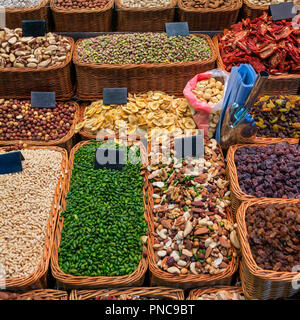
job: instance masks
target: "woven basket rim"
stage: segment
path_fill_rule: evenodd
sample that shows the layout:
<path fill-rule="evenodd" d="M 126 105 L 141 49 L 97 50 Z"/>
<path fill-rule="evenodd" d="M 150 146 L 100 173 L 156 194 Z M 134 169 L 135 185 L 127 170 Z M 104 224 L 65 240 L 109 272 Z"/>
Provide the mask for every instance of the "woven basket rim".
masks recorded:
<path fill-rule="evenodd" d="M 23 144 L 39 146 L 45 146 L 60 145 L 65 143 L 72 138 L 75 134 L 75 129 L 76 125 L 78 122 L 80 114 L 80 109 L 78 104 L 74 101 L 73 101 L 62 102 L 65 104 L 72 104 L 75 108 L 74 116 L 72 125 L 67 133 L 63 138 L 55 140 L 46 141 L 30 140 L 16 140 L 4 141 L 0 141 L 0 146 L 6 146 L 18 144 Z"/>
<path fill-rule="evenodd" d="M 277 199 L 282 200 L 282 198 L 271 198 L 265 197 L 259 198 L 255 196 L 246 194 L 246 193 L 241 190 L 237 173 L 237 170 L 234 159 L 236 150 L 243 147 L 261 147 L 266 146 L 271 144 L 269 143 L 253 144 L 255 143 L 251 144 L 241 144 L 230 146 L 228 150 L 227 157 L 227 164 L 228 172 L 230 180 L 231 192 L 233 192 L 234 196 L 240 201 L 246 201 L 254 199 L 270 199 L 275 200 Z M 294 142 L 289 144 L 297 144 L 296 140 Z M 285 142 L 287 141 L 282 141 L 282 140 L 278 143 Z"/>
<path fill-rule="evenodd" d="M 92 13 L 90 14 L 97 13 L 101 13 L 106 11 L 112 9 L 112 8 L 114 4 L 114 0 L 108 0 L 108 2 L 105 6 L 104 8 L 98 8 L 90 9 L 92 8 L 73 9 L 74 8 L 69 9 L 61 8 L 56 6 L 56 0 L 50 0 L 50 6 L 51 10 L 58 13 L 67 14 L 83 14 L 81 13 L 87 14 Z"/>
<path fill-rule="evenodd" d="M 300 271 L 296 272 L 287 272 L 268 270 L 263 269 L 257 265 L 253 257 L 248 239 L 248 235 L 245 218 L 247 209 L 252 206 L 256 206 L 262 204 L 295 204 L 300 203 L 300 199 L 257 199 L 253 200 L 242 202 L 237 211 L 236 219 L 237 223 L 237 227 L 240 241 L 243 260 L 252 275 L 264 280 L 277 282 L 286 281 L 291 281 Z"/>
<path fill-rule="evenodd" d="M 49 1 L 50 0 L 42 0 L 41 3 L 33 7 L 27 8 L 5 8 L 5 12 L 8 13 L 20 13 L 18 14 L 26 13 L 31 11 L 35 11 L 35 10 L 43 8 L 41 7 L 46 7 Z"/>
<path fill-rule="evenodd" d="M 53 298 L 49 300 L 68 300 L 68 294 L 66 291 L 53 289 L 36 289 L 38 290 L 33 290 L 25 292 L 20 294 L 21 297 L 33 296 L 42 297 Z"/>
<path fill-rule="evenodd" d="M 239 257 L 233 257 L 228 264 L 227 268 L 220 272 L 215 275 L 205 274 L 201 274 L 195 275 L 191 274 L 183 275 L 184 274 L 177 275 L 171 274 L 161 269 L 156 265 L 154 255 L 154 250 L 153 246 L 155 238 L 153 234 L 154 226 L 154 222 L 151 203 L 149 201 L 148 207 L 149 221 L 151 226 L 150 241 L 148 241 L 148 253 L 149 269 L 151 273 L 159 279 L 165 282 L 182 284 L 189 283 L 199 283 L 199 282 L 208 284 L 217 281 L 230 277 L 237 271 L 239 263 Z M 234 221 L 229 211 L 229 206 L 227 210 L 226 218 L 233 223 Z M 148 189 L 150 189 L 149 193 L 149 197 L 151 197 L 153 192 L 152 185 L 149 181 Z M 218 149 L 220 152 L 224 162 L 224 158 L 222 150 L 218 144 Z M 232 246 L 233 251 L 236 252 L 236 249 Z M 149 143 L 149 149 L 151 146 Z"/>
<path fill-rule="evenodd" d="M 268 11 L 269 6 L 267 5 L 263 5 L 253 4 L 251 1 L 247 0 L 243 0 L 244 4 L 245 5 L 251 9 L 254 10 L 259 10 Z M 294 0 L 290 0 L 294 2 L 294 4 L 300 3 L 300 1 Z"/>
<path fill-rule="evenodd" d="M 75 44 L 74 39 L 71 37 L 63 36 L 68 39 L 71 46 L 70 50 L 67 54 L 66 60 L 61 63 L 52 65 L 53 66 L 48 67 L 28 68 L 25 67 L 19 68 L 14 67 L 10 68 L 0 67 L 0 74 L 3 73 L 28 73 L 45 72 L 54 70 L 58 69 L 62 69 L 68 65 L 72 60 Z"/>
<path fill-rule="evenodd" d="M 51 260 L 51 270 L 53 275 L 55 279 L 65 284 L 72 286 L 80 285 L 83 286 L 101 286 L 104 282 L 109 281 L 110 283 L 115 281 L 117 282 L 132 278 L 129 283 L 137 280 L 139 273 L 143 276 L 146 272 L 148 268 L 148 263 L 147 259 L 141 254 L 141 259 L 138 266 L 136 270 L 130 274 L 122 276 L 116 276 L 112 277 L 106 276 L 75 276 L 67 274 L 62 271 L 59 266 L 58 259 L 58 250 L 61 239 L 61 231 L 63 228 L 63 223 L 64 219 L 62 218 L 57 224 L 56 226 L 54 244 L 52 249 Z M 75 156 L 75 154 L 79 148 L 85 145 L 93 143 L 91 141 L 81 141 L 75 145 L 72 149 L 70 153 L 69 159 L 69 163 L 68 178 L 65 184 L 65 189 L 63 194 L 59 216 L 66 206 L 66 198 L 70 185 L 70 184 Z M 141 149 L 141 156 L 142 162 L 145 155 L 145 151 L 142 144 L 138 142 Z M 145 207 L 144 214 L 145 219 L 149 227 L 147 209 L 146 203 L 144 203 Z M 145 177 L 144 184 L 144 191 L 147 184 L 147 177 Z"/>
<path fill-rule="evenodd" d="M 217 55 L 217 67 L 226 72 L 229 74 L 231 72 L 226 71 L 225 66 L 221 57 L 221 56 L 219 48 L 219 37 L 223 35 L 222 31 L 221 33 L 215 34 L 212 39 Z M 277 75 L 271 75 L 269 76 L 269 80 L 290 79 L 288 78 L 295 79 L 299 79 L 300 81 L 300 74 L 296 74 L 283 73 L 285 74 Z"/>
<path fill-rule="evenodd" d="M 184 300 L 184 291 L 181 289 L 170 288 L 158 286 L 159 287 L 136 287 L 120 288 L 110 289 L 110 288 L 99 290 L 72 290 L 70 296 L 70 300 L 87 300 L 96 296 L 103 297 L 109 295 L 118 296 L 122 294 L 127 294 L 143 296 L 151 296 L 156 297 L 154 296 L 165 298 L 170 298 L 173 300 Z"/>
<path fill-rule="evenodd" d="M 178 1 L 176 0 L 170 0 L 170 4 L 157 7 L 137 7 L 139 8 L 133 7 L 128 7 L 122 4 L 122 0 L 115 0 L 115 6 L 116 10 L 128 11 L 129 12 L 140 12 L 145 13 L 149 12 L 153 13 L 154 12 L 158 12 L 163 11 L 167 9 L 172 9 L 176 6 Z"/>
<path fill-rule="evenodd" d="M 215 8 L 217 9 L 209 8 L 191 8 L 187 7 L 184 5 L 182 0 L 178 0 L 178 8 L 186 12 L 193 13 L 197 13 L 201 14 L 208 13 L 225 13 L 233 11 L 238 10 L 242 7 L 243 3 L 243 1 L 241 0 L 233 0 L 231 6 L 227 7 Z"/>
<path fill-rule="evenodd" d="M 210 47 L 211 53 L 211 57 L 204 60 L 198 61 L 181 62 L 169 63 L 133 64 L 110 64 L 94 63 L 88 62 L 90 63 L 85 63 L 79 62 L 78 58 L 79 60 L 77 49 L 80 43 L 85 40 L 94 39 L 95 37 L 84 39 L 78 40 L 75 44 L 73 58 L 73 62 L 75 66 L 82 67 L 87 67 L 97 69 L 112 69 L 112 70 L 116 69 L 121 70 L 120 69 L 150 69 L 163 68 L 161 67 L 168 68 L 173 68 L 179 66 L 186 67 L 196 65 L 205 65 L 214 62 L 217 58 L 217 54 L 212 41 L 210 37 L 207 35 L 199 33 L 195 33 L 194 35 L 204 38 L 207 42 L 208 46 Z M 161 32 L 154 32 L 157 33 L 163 33 Z M 140 33 L 139 31 L 134 33 Z M 130 33 L 129 31 L 125 33 Z M 150 33 L 149 31 L 145 33 Z M 114 33 L 118 34 L 119 32 Z"/>
<path fill-rule="evenodd" d="M 216 293 L 220 291 L 227 291 L 232 293 L 236 293 L 235 292 L 244 294 L 243 290 L 241 286 L 216 286 L 212 288 L 194 289 L 192 289 L 189 294 L 188 298 L 185 300 L 196 300 L 201 296 L 205 294 Z"/>
<path fill-rule="evenodd" d="M 67 175 L 66 174 L 68 159 L 68 155 L 66 150 L 62 148 L 55 146 L 29 146 L 22 149 L 37 150 L 42 149 L 47 150 L 51 150 L 55 151 L 60 152 L 62 156 L 61 167 L 61 175 L 58 179 L 53 198 L 52 203 L 49 214 L 48 222 L 46 228 L 45 243 L 44 241 L 43 255 L 46 255 L 46 259 L 42 258 L 35 271 L 27 276 L 12 278 L 6 278 L 6 288 L 17 287 L 23 287 L 31 285 L 41 278 L 45 275 L 48 269 L 50 260 L 54 237 L 55 226 L 57 221 L 59 207 L 55 208 L 54 201 L 57 196 L 58 203 L 60 203 L 62 195 L 62 190 L 64 189 Z M 6 148 L 1 145 L 0 150 L 4 150 Z"/>

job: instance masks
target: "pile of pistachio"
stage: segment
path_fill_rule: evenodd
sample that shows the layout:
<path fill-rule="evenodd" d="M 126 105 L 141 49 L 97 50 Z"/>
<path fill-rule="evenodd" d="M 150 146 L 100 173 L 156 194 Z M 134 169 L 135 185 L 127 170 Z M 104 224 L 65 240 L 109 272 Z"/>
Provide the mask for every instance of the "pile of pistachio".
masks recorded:
<path fill-rule="evenodd" d="M 154 235 L 155 239 L 154 243 L 155 261 L 158 267 L 169 273 L 176 274 L 209 274 L 214 275 L 226 269 L 233 257 L 237 255 L 236 251 L 240 246 L 234 224 L 228 218 L 228 212 L 230 201 L 229 183 L 226 178 L 224 161 L 215 139 L 205 140 L 205 153 L 204 158 L 194 158 L 176 159 L 174 152 L 174 148 L 171 144 L 171 152 L 167 152 L 167 148 L 162 145 L 160 150 L 152 149 L 149 155 L 149 178 L 153 188 L 153 203 Z"/>

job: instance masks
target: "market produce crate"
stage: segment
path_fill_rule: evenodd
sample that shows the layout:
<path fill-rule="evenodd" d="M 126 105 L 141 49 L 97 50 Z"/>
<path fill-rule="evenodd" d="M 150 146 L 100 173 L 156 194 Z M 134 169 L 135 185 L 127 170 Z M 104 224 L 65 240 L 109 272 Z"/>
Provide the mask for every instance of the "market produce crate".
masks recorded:
<path fill-rule="evenodd" d="M 73 60 L 76 68 L 77 80 L 77 98 L 84 101 L 96 100 L 101 97 L 103 88 L 122 87 L 126 87 L 129 92 L 143 92 L 151 90 L 157 90 L 176 95 L 181 95 L 186 84 L 194 75 L 214 68 L 216 59 L 216 53 L 210 37 L 200 34 L 195 34 L 206 39 L 211 51 L 211 57 L 203 61 L 183 62 L 178 63 L 140 64 L 113 65 L 97 63 L 81 63 L 79 60 L 77 49 L 83 40 L 79 40 L 75 45 L 75 50 Z"/>
<path fill-rule="evenodd" d="M 283 93 L 286 94 L 297 94 L 300 84 L 300 74 L 282 74 L 277 76 L 275 75 L 270 75 L 263 88 L 261 94 L 268 95 L 275 95 Z M 220 54 L 219 45 L 219 38 L 223 34 L 217 34 L 213 37 L 213 41 L 217 54 L 217 65 L 221 70 L 225 70 L 225 66 L 223 62 Z"/>
<path fill-rule="evenodd" d="M 242 256 L 240 271 L 240 276 L 242 283 L 243 292 L 248 299 L 257 299 L 261 300 L 272 299 L 286 298 L 296 294 L 300 289 L 297 287 L 293 287 L 292 281 L 297 281 L 296 277 L 299 277 L 299 270 L 296 272 L 282 272 L 270 270 L 265 270 L 258 266 L 253 257 L 248 239 L 248 233 L 245 219 L 247 208 L 264 204 L 291 204 L 296 204 L 300 202 L 300 200 L 280 199 L 264 199 L 262 200 L 253 200 L 242 203 L 238 210 L 237 215 L 238 232 L 239 234 L 241 246 Z"/>
<path fill-rule="evenodd" d="M 24 293 L 20 293 L 4 292 L 0 291 L 0 300 L 68 300 L 68 294 L 66 291 L 62 291 L 51 289 L 41 289 L 39 290 L 34 290 L 28 291 Z M 16 297 L 12 297 L 13 294 Z"/>
<path fill-rule="evenodd" d="M 189 8 L 185 6 L 182 0 L 178 0 L 178 9 L 179 21 L 188 22 L 190 30 L 222 30 L 228 27 L 237 21 L 239 11 L 242 6 L 242 0 L 235 0 L 230 7 L 223 7 L 215 9 L 207 8 Z"/>
<path fill-rule="evenodd" d="M 65 136 L 59 139 L 46 141 L 30 140 L 3 140 L 5 141 L 0 140 L 0 146 L 2 146 L 25 145 L 23 144 L 30 146 L 30 145 L 41 146 L 57 146 L 63 148 L 64 148 L 69 152 L 70 152 L 73 146 L 75 131 L 75 127 L 78 121 L 79 117 L 79 112 L 80 110 L 78 104 L 75 102 L 71 101 L 67 103 L 75 108 L 75 109 L 73 121 L 71 126 L 69 130 Z"/>
<path fill-rule="evenodd" d="M 222 286 L 228 286 L 231 284 L 232 278 L 238 269 L 239 261 L 238 252 L 232 245 L 231 248 L 233 251 L 232 257 L 225 269 L 215 274 L 204 273 L 196 274 L 173 274 L 163 270 L 157 266 L 155 259 L 155 251 L 154 246 L 156 242 L 154 234 L 156 231 L 153 211 L 155 203 L 153 197 L 154 192 L 152 183 L 149 181 L 148 191 L 149 197 L 149 201 L 148 210 L 151 234 L 150 235 L 150 240 L 148 240 L 148 256 L 151 285 L 154 286 L 165 286 L 184 289 L 183 290 L 203 287 Z M 233 221 L 229 207 L 227 207 L 225 218 L 233 224 Z M 224 158 L 221 148 L 217 146 L 223 160 Z M 149 150 L 151 150 L 151 146 L 149 146 Z M 150 172 L 149 178 L 151 176 Z"/>
<path fill-rule="evenodd" d="M 223 287 L 208 288 L 200 289 L 194 289 L 190 291 L 189 295 L 186 300 L 198 300 L 202 295 L 207 294 L 215 294 L 220 291 L 225 291 L 229 293 L 237 293 L 243 295 L 243 291 L 241 287 L 229 286 L 225 286 Z"/>
<path fill-rule="evenodd" d="M 67 177 L 68 163 L 68 155 L 66 150 L 55 146 L 31 146 L 23 149 L 36 150 L 52 150 L 61 153 L 62 157 L 61 170 L 61 174 L 57 183 L 51 206 L 47 228 L 45 234 L 45 240 L 41 262 L 39 264 L 36 270 L 31 274 L 27 276 L 17 277 L 12 278 L 8 277 L 5 278 L 5 290 L 12 291 L 26 291 L 36 289 L 40 289 L 47 288 L 47 276 L 51 253 L 52 247 L 53 245 L 55 228 L 60 208 L 61 200 L 65 186 L 66 181 Z M 5 150 L 4 146 L 0 150 Z"/>
<path fill-rule="evenodd" d="M 22 67 L 0 68 L 0 98 L 11 98 L 15 99 L 22 98 L 31 98 L 31 91 L 52 91 L 56 93 L 56 100 L 68 100 L 72 98 L 74 93 L 71 72 L 71 61 L 74 48 L 74 41 L 72 37 L 67 37 L 71 45 L 71 49 L 68 53 L 65 62 L 48 67 L 28 68 Z"/>
<path fill-rule="evenodd" d="M 136 32 L 139 31 L 143 32 L 148 31 L 165 31 L 165 23 L 174 21 L 175 13 L 175 7 L 177 4 L 177 0 L 171 0 L 170 4 L 164 6 L 156 7 L 141 7 L 137 8 L 131 7 L 127 7 L 122 4 L 122 0 L 116 0 L 115 3 L 116 7 L 117 19 L 117 31 L 132 31 Z"/>
<path fill-rule="evenodd" d="M 54 23 L 54 30 L 57 32 L 106 32 L 111 31 L 112 17 L 114 1 L 112 0 L 109 1 L 104 8 L 92 8 L 70 9 L 61 8 L 56 5 L 56 0 L 51 0 L 50 5 Z"/>
<path fill-rule="evenodd" d="M 138 287 L 136 288 L 131 288 L 109 289 L 99 290 L 95 291 L 89 290 L 72 290 L 70 296 L 70 300 L 85 300 L 96 299 L 100 300 L 108 296 L 118 297 L 121 295 L 128 295 L 132 296 L 134 295 L 142 297 L 152 298 L 162 300 L 184 300 L 184 290 L 162 287 L 154 287 L 156 288 L 148 287 Z"/>
<path fill-rule="evenodd" d="M 6 27 L 12 29 L 17 28 L 21 28 L 22 26 L 22 21 L 25 20 L 45 20 L 46 22 L 46 26 L 49 27 L 49 11 L 48 4 L 49 0 L 42 0 L 39 5 L 29 8 L 7 8 L 5 9 L 6 21 Z"/>
<path fill-rule="evenodd" d="M 51 269 L 53 277 L 56 279 L 57 287 L 64 290 L 71 289 L 94 289 L 107 288 L 130 287 L 142 285 L 148 266 L 147 260 L 143 254 L 138 267 L 133 273 L 128 275 L 111 277 L 107 276 L 74 276 L 63 272 L 60 268 L 58 260 L 58 255 L 64 221 L 64 218 L 60 217 L 56 227 L 54 243 L 52 251 L 51 264 Z M 83 146 L 91 143 L 91 141 L 82 141 L 75 145 L 71 151 L 69 159 L 69 166 L 68 177 L 64 189 L 64 194 L 61 205 L 61 212 L 65 210 L 67 203 L 66 199 L 69 190 L 75 156 L 75 153 Z M 149 223 L 148 218 L 146 201 L 147 185 L 148 184 L 147 175 L 145 175 L 144 179 L 143 198 L 145 211 L 144 216 L 147 223 Z M 146 152 L 142 144 L 139 144 L 141 152 L 141 159 L 144 164 L 147 158 Z M 146 249 L 145 245 L 143 249 Z"/>
<path fill-rule="evenodd" d="M 243 202 L 246 201 L 258 199 L 257 197 L 250 195 L 247 194 L 242 191 L 239 184 L 239 181 L 237 173 L 237 169 L 235 163 L 235 152 L 240 148 L 247 146 L 253 147 L 264 146 L 269 145 L 266 143 L 263 144 L 239 145 L 230 146 L 227 153 L 227 166 L 226 170 L 227 174 L 230 180 L 231 200 L 232 204 L 232 211 L 235 217 L 238 209 Z M 292 142 L 294 143 L 289 143 L 292 144 L 297 144 L 297 142 Z M 267 198 L 259 198 L 262 199 L 269 199 Z M 280 141 L 283 142 L 285 141 Z M 277 198 L 272 198 L 275 199 Z"/>

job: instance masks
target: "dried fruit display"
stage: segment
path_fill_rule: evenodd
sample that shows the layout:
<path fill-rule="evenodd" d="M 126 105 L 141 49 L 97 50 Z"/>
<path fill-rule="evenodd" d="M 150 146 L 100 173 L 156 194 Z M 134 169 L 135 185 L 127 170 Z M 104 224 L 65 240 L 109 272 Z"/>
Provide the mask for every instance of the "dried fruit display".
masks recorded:
<path fill-rule="evenodd" d="M 296 204 L 291 204 L 287 203 L 281 204 L 259 204 L 251 206 L 247 209 L 246 216 L 246 222 L 250 247 L 254 259 L 259 267 L 266 270 L 270 270 L 287 272 L 291 272 L 294 266 L 300 265 L 300 242 L 299 238 L 300 228 L 300 201 Z"/>
<path fill-rule="evenodd" d="M 236 254 L 233 246 L 240 248 L 234 224 L 227 219 L 227 212 L 230 206 L 228 183 L 225 173 L 225 165 L 216 141 L 212 139 L 205 142 L 205 158 L 187 158 L 181 161 L 175 157 L 172 145 L 170 155 L 166 154 L 164 145 L 160 153 L 155 149 L 148 153 L 152 163 L 147 167 L 150 172 L 149 178 L 153 188 L 153 203 L 154 235 L 155 239 L 153 247 L 155 251 L 155 261 L 158 267 L 169 273 L 176 274 L 216 274 L 227 268 L 230 261 Z"/>
<path fill-rule="evenodd" d="M 245 298 L 243 294 L 236 292 L 232 292 L 225 290 L 221 290 L 215 293 L 206 293 L 200 296 L 199 296 L 197 300 L 245 300 Z"/>
<path fill-rule="evenodd" d="M 12 99 L 8 100 L 0 99 L 0 141 L 21 140 L 44 141 L 58 140 L 64 137 L 70 130 L 74 120 L 75 108 L 73 104 L 58 102 L 57 101 L 55 109 L 41 108 L 31 108 L 29 100 L 22 100 Z"/>
<path fill-rule="evenodd" d="M 260 198 L 262 197 L 273 198 L 300 198 L 300 144 L 295 144 L 293 145 L 283 141 L 282 143 L 258 146 L 259 145 L 241 147 L 236 150 L 234 157 L 236 167 L 238 176 L 239 186 L 244 193 Z"/>
<path fill-rule="evenodd" d="M 205 60 L 211 57 L 211 50 L 206 39 L 200 36 L 191 35 L 186 37 L 179 36 L 175 37 L 167 37 L 166 33 L 139 33 L 102 35 L 98 37 L 83 40 L 77 48 L 77 52 L 80 63 L 123 64 L 142 64 L 165 63 L 172 63 Z"/>
<path fill-rule="evenodd" d="M 225 69 L 229 72 L 233 66 L 237 66 L 243 63 L 250 63 L 258 73 L 263 70 L 267 71 L 272 75 L 279 75 L 283 73 L 300 74 L 300 60 L 299 49 L 300 33 L 297 29 L 292 27 L 292 22 L 284 20 L 274 21 L 266 13 L 262 16 L 253 20 L 245 19 L 232 26 L 229 30 L 224 30 L 224 35 L 219 38 L 219 45 L 221 57 L 225 66 Z"/>
<path fill-rule="evenodd" d="M 258 132 L 257 135 L 261 137 L 272 138 L 300 138 L 300 96 L 264 96 L 257 101 L 251 109 L 251 113 L 255 121 L 258 128 Z"/>
<path fill-rule="evenodd" d="M 182 0 L 184 6 L 188 8 L 198 8 L 211 9 L 224 8 L 228 7 L 232 5 L 234 1 L 232 0 L 188 0 Z"/>
<path fill-rule="evenodd" d="M 83 121 L 76 126 L 76 132 L 78 132 L 83 128 L 89 132 L 96 133 L 102 129 L 106 129 L 107 133 L 120 133 L 122 136 L 122 128 L 127 127 L 127 134 L 131 134 L 139 129 L 147 130 L 148 138 L 151 138 L 151 129 L 160 129 L 163 134 L 171 133 L 175 136 L 181 135 L 185 129 L 196 129 L 195 123 L 192 117 L 194 111 L 189 106 L 185 98 L 177 98 L 158 91 L 154 92 L 150 91 L 146 93 L 128 95 L 128 105 L 118 105 L 104 106 L 102 100 L 94 102 L 85 109 L 84 117 Z"/>

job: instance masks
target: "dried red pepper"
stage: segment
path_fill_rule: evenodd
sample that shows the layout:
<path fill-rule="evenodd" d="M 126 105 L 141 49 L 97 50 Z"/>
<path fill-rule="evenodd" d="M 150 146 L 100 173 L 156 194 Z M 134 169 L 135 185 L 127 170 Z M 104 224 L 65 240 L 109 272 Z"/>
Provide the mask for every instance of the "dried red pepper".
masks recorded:
<path fill-rule="evenodd" d="M 300 73 L 300 32 L 292 27 L 292 22 L 284 20 L 278 21 L 273 21 L 272 18 L 265 13 L 260 17 L 252 20 L 248 19 L 244 19 L 233 26 L 229 29 L 224 29 L 224 35 L 219 38 L 220 53 L 224 64 L 227 71 L 230 71 L 233 66 L 237 66 L 243 63 L 250 63 L 257 72 L 265 70 L 274 75 L 285 73 Z"/>

